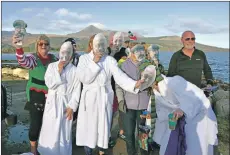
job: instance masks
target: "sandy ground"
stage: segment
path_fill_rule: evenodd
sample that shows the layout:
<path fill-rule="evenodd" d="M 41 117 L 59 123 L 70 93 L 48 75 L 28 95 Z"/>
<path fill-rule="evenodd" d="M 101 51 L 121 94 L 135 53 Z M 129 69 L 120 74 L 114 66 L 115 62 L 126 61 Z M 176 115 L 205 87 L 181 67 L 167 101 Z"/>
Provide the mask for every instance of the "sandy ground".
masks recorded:
<path fill-rule="evenodd" d="M 26 82 L 25 80 L 20 80 L 19 78 L 2 76 L 2 83 L 6 85 L 11 88 L 12 88 L 12 105 L 7 109 L 17 115 L 18 122 L 17 125 L 11 126 L 7 126 L 3 120 L 1 123 L 1 136 L 2 144 L 1 146 L 2 150 L 1 155 L 6 155 L 17 154 L 27 152 L 29 152 L 28 128 L 29 122 L 29 112 L 24 110 L 24 106 L 26 102 L 26 96 L 25 92 Z M 126 146 L 124 141 L 120 139 L 116 139 L 116 134 L 118 130 L 118 127 L 117 114 L 115 114 L 114 121 L 112 129 L 112 137 L 118 141 L 114 147 L 115 148 L 108 149 L 107 155 L 127 155 L 126 150 Z M 75 144 L 75 140 L 73 137 L 73 155 L 84 155 L 84 151 L 83 147 L 77 147 Z M 75 125 L 73 125 L 73 135 L 75 135 Z"/>

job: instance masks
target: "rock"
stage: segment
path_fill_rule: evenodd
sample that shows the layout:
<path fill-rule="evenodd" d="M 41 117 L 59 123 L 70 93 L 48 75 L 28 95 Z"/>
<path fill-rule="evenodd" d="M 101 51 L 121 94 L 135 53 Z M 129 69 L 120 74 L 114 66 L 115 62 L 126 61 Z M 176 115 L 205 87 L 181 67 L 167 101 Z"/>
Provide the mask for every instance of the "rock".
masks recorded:
<path fill-rule="evenodd" d="M 219 88 L 225 90 L 225 91 L 229 91 L 229 84 L 225 83 L 221 84 L 219 84 Z"/>
<path fill-rule="evenodd" d="M 208 98 L 211 104 L 211 105 L 215 104 L 214 100 L 210 95 Z"/>
<path fill-rule="evenodd" d="M 221 89 L 217 91 L 213 94 L 212 99 L 213 101 L 211 102 L 215 102 L 214 103 L 222 99 L 229 99 L 229 91 L 225 91 Z"/>
<path fill-rule="evenodd" d="M 19 68 L 17 68 L 13 70 L 13 76 L 17 76 L 28 80 L 29 78 L 28 70 Z"/>
<path fill-rule="evenodd" d="M 2 68 L 2 74 L 11 74 L 9 75 L 13 74 L 13 69 L 9 68 Z"/>
<path fill-rule="evenodd" d="M 221 117 L 229 117 L 229 99 L 220 99 L 222 100 L 218 100 L 216 103 L 215 108 L 216 115 L 220 116 Z"/>

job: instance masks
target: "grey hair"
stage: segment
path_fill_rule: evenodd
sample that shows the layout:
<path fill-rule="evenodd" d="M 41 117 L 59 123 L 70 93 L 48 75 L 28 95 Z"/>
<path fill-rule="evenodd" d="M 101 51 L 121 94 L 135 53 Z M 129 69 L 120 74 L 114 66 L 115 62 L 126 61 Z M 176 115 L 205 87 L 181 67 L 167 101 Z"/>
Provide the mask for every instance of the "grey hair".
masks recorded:
<path fill-rule="evenodd" d="M 190 32 L 191 33 L 194 35 L 195 35 L 194 32 L 190 31 L 192 30 L 186 30 L 188 31 L 184 31 L 181 36 L 181 38 L 183 38 L 185 34 L 186 33 Z"/>

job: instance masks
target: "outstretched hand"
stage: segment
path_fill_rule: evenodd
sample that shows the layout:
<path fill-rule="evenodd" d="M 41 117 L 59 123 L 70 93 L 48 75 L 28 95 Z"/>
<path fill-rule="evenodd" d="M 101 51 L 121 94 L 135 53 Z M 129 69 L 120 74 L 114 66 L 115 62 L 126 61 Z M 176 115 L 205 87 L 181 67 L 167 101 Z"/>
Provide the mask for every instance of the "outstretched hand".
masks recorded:
<path fill-rule="evenodd" d="M 136 83 L 135 88 L 139 88 L 140 87 L 142 83 L 144 83 L 145 80 L 143 78 L 142 80 L 138 80 Z"/>

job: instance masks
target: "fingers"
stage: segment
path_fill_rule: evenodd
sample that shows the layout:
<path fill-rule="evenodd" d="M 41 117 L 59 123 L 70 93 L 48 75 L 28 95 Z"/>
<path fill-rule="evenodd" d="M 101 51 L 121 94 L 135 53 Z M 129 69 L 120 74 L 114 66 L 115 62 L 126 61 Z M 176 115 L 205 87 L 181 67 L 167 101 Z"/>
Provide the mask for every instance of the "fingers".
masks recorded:
<path fill-rule="evenodd" d="M 102 53 L 98 53 L 98 55 L 100 58 L 104 55 Z"/>
<path fill-rule="evenodd" d="M 183 116 L 183 112 L 181 111 L 176 111 L 172 114 L 174 114 L 174 118 L 178 119 Z"/>
<path fill-rule="evenodd" d="M 72 113 L 71 112 L 67 112 L 66 116 L 67 118 L 67 120 L 72 120 Z"/>
<path fill-rule="evenodd" d="M 19 37 L 15 35 L 12 37 L 12 41 L 14 45 L 15 44 L 20 41 Z"/>
<path fill-rule="evenodd" d="M 145 80 L 143 79 L 138 81 L 140 81 L 140 84 L 144 83 Z"/>
<path fill-rule="evenodd" d="M 67 120 L 72 120 L 72 114 L 73 116 L 72 111 L 71 109 L 65 109 L 65 111 L 64 111 L 66 114 Z"/>

